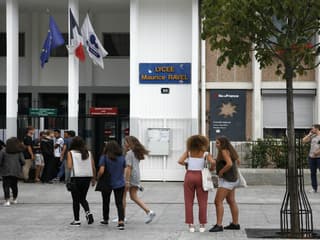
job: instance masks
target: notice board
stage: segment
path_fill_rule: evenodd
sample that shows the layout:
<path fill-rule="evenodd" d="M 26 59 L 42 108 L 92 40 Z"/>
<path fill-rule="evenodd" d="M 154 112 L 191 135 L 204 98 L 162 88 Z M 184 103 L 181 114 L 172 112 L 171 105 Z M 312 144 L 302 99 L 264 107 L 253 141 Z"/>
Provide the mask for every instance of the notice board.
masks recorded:
<path fill-rule="evenodd" d="M 170 132 L 170 128 L 148 128 L 147 131 L 147 147 L 150 152 L 149 154 L 152 155 L 169 155 Z"/>

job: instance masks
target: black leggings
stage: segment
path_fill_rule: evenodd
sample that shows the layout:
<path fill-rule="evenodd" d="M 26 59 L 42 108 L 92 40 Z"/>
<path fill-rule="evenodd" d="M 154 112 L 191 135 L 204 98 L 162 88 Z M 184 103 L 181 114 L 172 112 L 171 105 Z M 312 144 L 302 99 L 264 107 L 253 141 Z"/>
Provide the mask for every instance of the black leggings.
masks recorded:
<path fill-rule="evenodd" d="M 90 211 L 88 202 L 87 202 L 86 198 L 88 190 L 90 185 L 91 177 L 75 177 L 71 179 L 76 183 L 75 191 L 71 191 L 71 193 L 73 201 L 73 206 L 74 220 L 79 222 L 80 203 L 86 213 Z"/>
<path fill-rule="evenodd" d="M 18 194 L 18 188 L 17 184 L 18 182 L 18 178 L 14 176 L 4 176 L 2 177 L 3 185 L 4 197 L 6 200 L 10 199 L 10 187 L 12 190 L 12 194 L 14 199 L 17 198 Z"/>
<path fill-rule="evenodd" d="M 124 221 L 124 214 L 123 201 L 124 187 L 119 188 L 115 189 L 114 189 L 107 192 L 102 192 L 103 208 L 103 219 L 106 221 L 110 220 L 109 219 L 109 212 L 110 198 L 112 191 L 114 192 L 115 200 L 116 205 L 118 214 L 118 220 L 120 221 Z"/>

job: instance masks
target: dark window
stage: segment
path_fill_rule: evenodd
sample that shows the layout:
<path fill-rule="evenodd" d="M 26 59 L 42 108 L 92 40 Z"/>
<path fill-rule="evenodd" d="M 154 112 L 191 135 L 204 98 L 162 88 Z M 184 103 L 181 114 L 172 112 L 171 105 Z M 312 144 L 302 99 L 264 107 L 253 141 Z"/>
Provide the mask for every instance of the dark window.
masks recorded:
<path fill-rule="evenodd" d="M 129 33 L 103 33 L 103 45 L 108 53 L 107 57 L 108 56 L 130 56 L 130 37 Z"/>
<path fill-rule="evenodd" d="M 6 39 L 6 33 L 4 32 L 0 32 L 0 57 L 6 57 L 7 46 Z M 19 57 L 24 57 L 25 55 L 25 33 L 19 33 L 19 39 L 18 43 L 19 47 Z"/>
<path fill-rule="evenodd" d="M 28 115 L 29 113 L 29 108 L 31 108 L 31 94 L 29 93 L 21 93 L 19 94 L 18 105 L 18 114 L 21 115 Z"/>
<path fill-rule="evenodd" d="M 62 45 L 58 47 L 51 50 L 51 52 L 50 56 L 53 57 L 68 57 L 68 51 L 66 47 L 66 46 L 68 42 L 68 33 L 62 33 L 62 35 L 65 41 L 65 44 Z"/>

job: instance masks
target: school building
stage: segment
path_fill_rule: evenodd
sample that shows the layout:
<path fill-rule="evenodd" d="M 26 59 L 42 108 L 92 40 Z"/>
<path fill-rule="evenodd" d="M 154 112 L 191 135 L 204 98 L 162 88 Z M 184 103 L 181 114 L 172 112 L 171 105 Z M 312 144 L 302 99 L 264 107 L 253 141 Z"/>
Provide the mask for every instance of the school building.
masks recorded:
<path fill-rule="evenodd" d="M 115 139 L 121 143 L 127 134 L 137 136 L 150 150 L 150 156 L 141 163 L 143 180 L 182 181 L 185 169 L 177 164 L 178 159 L 185 149 L 185 142 L 189 135 L 200 133 L 207 135 L 213 142 L 217 135 L 226 135 L 233 141 L 242 142 L 270 136 L 278 137 L 285 134 L 286 122 L 286 82 L 274 74 L 276 66 L 260 69 L 258 63 L 255 59 L 246 67 L 229 70 L 224 65 L 219 67 L 216 62 L 219 53 L 210 51 L 210 45 L 201 39 L 200 0 L 65 0 L 61 1 L 43 0 L 0 0 L 0 139 L 22 134 L 23 129 L 29 125 L 35 126 L 37 130 L 58 128 L 63 129 L 72 129 L 85 138 L 90 148 L 98 155 L 105 141 Z M 89 14 L 95 32 L 109 54 L 104 59 L 104 69 L 94 65 L 87 55 L 85 62 L 80 62 L 63 46 L 53 50 L 48 62 L 41 69 L 40 62 L 41 50 L 48 31 L 49 15 L 53 17 L 68 44 L 69 8 L 81 27 L 85 14 Z M 303 134 L 314 123 L 320 123 L 319 101 L 320 77 L 318 69 L 303 76 L 295 77 L 294 85 L 295 128 L 298 134 Z"/>

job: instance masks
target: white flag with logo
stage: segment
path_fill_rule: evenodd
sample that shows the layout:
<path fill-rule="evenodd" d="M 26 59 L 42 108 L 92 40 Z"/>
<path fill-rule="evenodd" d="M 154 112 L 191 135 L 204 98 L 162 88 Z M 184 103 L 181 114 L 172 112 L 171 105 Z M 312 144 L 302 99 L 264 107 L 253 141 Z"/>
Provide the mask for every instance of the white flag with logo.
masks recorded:
<path fill-rule="evenodd" d="M 104 64 L 103 59 L 108 53 L 103 47 L 96 35 L 91 24 L 88 14 L 87 14 L 82 26 L 81 30 L 82 34 L 85 44 L 86 49 L 90 58 L 93 60 L 94 64 L 98 65 L 102 68 L 104 68 Z"/>

